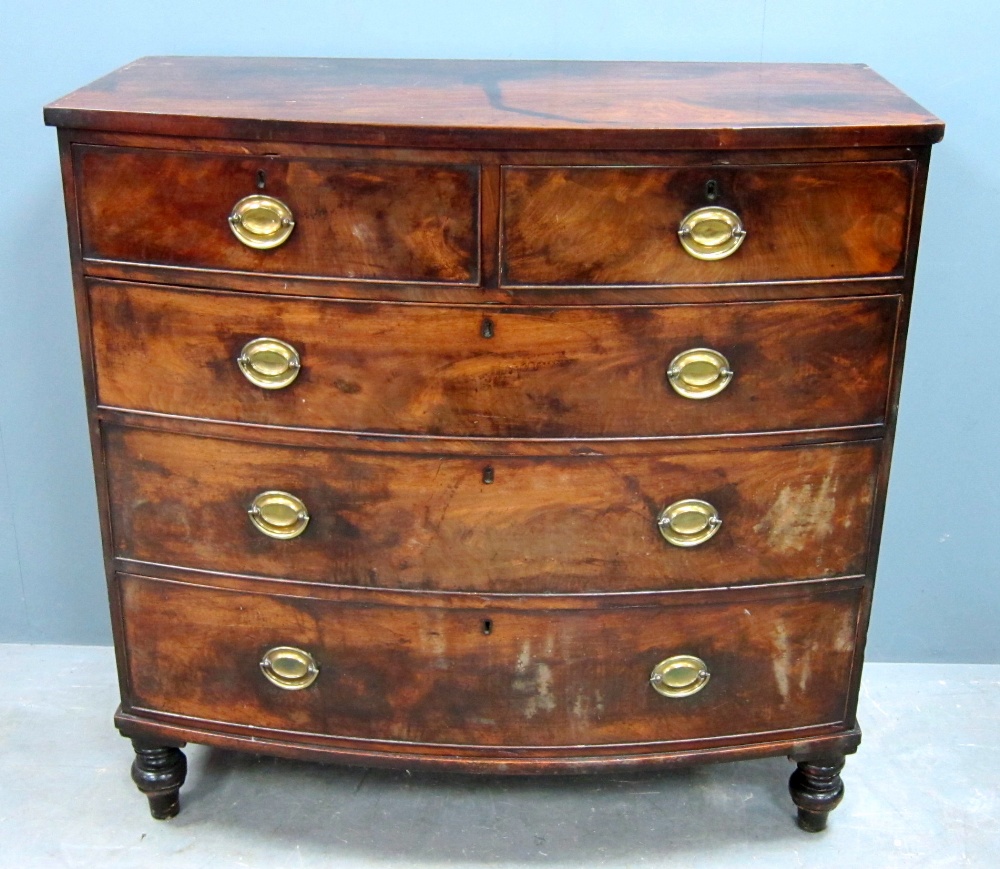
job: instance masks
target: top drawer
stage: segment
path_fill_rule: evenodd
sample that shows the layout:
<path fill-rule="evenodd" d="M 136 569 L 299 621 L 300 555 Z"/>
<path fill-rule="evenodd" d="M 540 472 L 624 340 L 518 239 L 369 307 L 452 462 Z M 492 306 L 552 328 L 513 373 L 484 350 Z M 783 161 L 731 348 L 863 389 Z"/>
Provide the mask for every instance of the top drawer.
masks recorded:
<path fill-rule="evenodd" d="M 478 284 L 478 167 L 465 166 L 232 156 L 87 146 L 75 148 L 83 258 L 172 266 L 353 279 L 395 280 Z M 271 249 L 256 249 L 240 241 L 229 220 L 237 203 L 251 195 L 267 195 L 288 206 L 294 226 L 286 241 Z M 257 213 L 257 228 L 266 233 L 272 216 L 267 210 Z"/>
<path fill-rule="evenodd" d="M 915 163 L 907 161 L 765 166 L 670 168 L 652 167 L 507 167 L 503 173 L 503 236 L 502 281 L 511 285 L 703 284 L 887 276 L 903 274 Z M 742 243 L 727 257 L 706 261 L 687 253 L 677 234 L 686 215 L 707 207 L 727 209 L 738 217 L 746 234 Z M 716 224 L 724 237 L 715 252 L 723 252 L 729 232 Z"/>

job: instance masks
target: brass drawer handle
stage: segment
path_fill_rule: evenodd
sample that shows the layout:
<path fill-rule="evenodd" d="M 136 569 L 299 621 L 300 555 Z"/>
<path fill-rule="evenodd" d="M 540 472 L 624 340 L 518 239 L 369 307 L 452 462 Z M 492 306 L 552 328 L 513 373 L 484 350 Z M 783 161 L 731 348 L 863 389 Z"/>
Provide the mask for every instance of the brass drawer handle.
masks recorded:
<path fill-rule="evenodd" d="M 657 520 L 658 527 L 665 540 L 672 545 L 685 548 L 701 545 L 715 535 L 721 526 L 722 522 L 717 509 L 707 502 L 697 499 L 685 499 L 670 504 L 661 511 Z"/>
<path fill-rule="evenodd" d="M 734 374 L 726 357 L 717 351 L 707 348 L 693 348 L 676 355 L 668 366 L 667 375 L 668 382 L 677 394 L 690 399 L 705 399 L 718 394 L 726 388 L 733 378 Z"/>
<path fill-rule="evenodd" d="M 260 493 L 254 499 L 248 511 L 251 522 L 260 532 L 269 537 L 277 539 L 292 539 L 302 534 L 308 525 L 310 517 L 303 501 L 288 492 L 274 490 Z"/>
<path fill-rule="evenodd" d="M 263 389 L 280 389 L 288 386 L 296 379 L 301 369 L 301 358 L 298 352 L 291 344 L 275 338 L 259 337 L 246 343 L 237 358 L 237 363 L 241 371 L 248 381 Z"/>
<path fill-rule="evenodd" d="M 686 216 L 682 221 L 678 230 L 679 239 L 686 252 L 696 259 L 709 261 L 723 259 L 733 254 L 742 244 L 747 234 L 739 215 L 725 207 L 709 206 L 697 209 Z"/>
<path fill-rule="evenodd" d="M 265 677 L 273 684 L 285 690 L 298 690 L 306 688 L 313 684 L 319 674 L 319 668 L 311 654 L 298 648 L 287 646 L 279 646 L 270 649 L 265 653 L 260 663 L 260 668 Z"/>
<path fill-rule="evenodd" d="M 709 682 L 711 675 L 705 662 L 696 656 L 682 654 L 670 657 L 660 662 L 653 668 L 649 681 L 654 690 L 666 697 L 677 698 L 690 696 L 702 690 Z"/>
<path fill-rule="evenodd" d="M 229 224 L 234 234 L 244 245 L 256 249 L 273 249 L 284 243 L 290 237 L 295 225 L 291 210 L 284 202 L 270 196 L 255 194 L 239 200 L 234 206 L 229 217 Z"/>

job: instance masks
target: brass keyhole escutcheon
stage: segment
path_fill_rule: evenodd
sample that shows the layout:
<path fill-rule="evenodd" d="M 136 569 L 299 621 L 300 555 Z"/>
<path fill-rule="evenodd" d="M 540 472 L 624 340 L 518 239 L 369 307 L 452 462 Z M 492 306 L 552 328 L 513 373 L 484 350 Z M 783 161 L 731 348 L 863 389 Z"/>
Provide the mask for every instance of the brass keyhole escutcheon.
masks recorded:
<path fill-rule="evenodd" d="M 310 520 L 309 514 L 303 501 L 291 494 L 283 491 L 273 490 L 260 493 L 254 499 L 248 511 L 249 519 L 259 531 L 268 537 L 285 540 L 297 537 L 304 532 Z"/>
<path fill-rule="evenodd" d="M 666 697 L 679 698 L 690 696 L 702 690 L 709 682 L 711 675 L 705 662 L 697 656 L 683 654 L 670 657 L 660 662 L 653 668 L 649 681 L 654 690 Z"/>
<path fill-rule="evenodd" d="M 685 499 L 670 504 L 661 511 L 657 520 L 657 525 L 663 538 L 672 545 L 684 548 L 699 546 L 715 535 L 721 526 L 722 521 L 716 508 L 707 502 L 697 499 Z"/>
<path fill-rule="evenodd" d="M 287 646 L 279 646 L 270 649 L 265 653 L 260 663 L 260 668 L 265 677 L 273 684 L 285 690 L 298 690 L 306 688 L 314 683 L 319 674 L 319 668 L 311 654 L 299 648 Z"/>
<path fill-rule="evenodd" d="M 276 248 L 284 243 L 290 236 L 295 225 L 291 210 L 284 202 L 273 197 L 262 194 L 255 194 L 243 198 L 234 205 L 229 217 L 229 224 L 234 234 L 242 243 L 251 248 L 264 250 Z"/>
<path fill-rule="evenodd" d="M 275 390 L 289 386 L 297 377 L 301 369 L 301 358 L 297 350 L 290 344 L 279 339 L 264 337 L 259 337 L 246 343 L 237 358 L 237 363 L 241 371 L 248 381 L 261 388 Z"/>
<path fill-rule="evenodd" d="M 718 394 L 726 388 L 733 378 L 734 374 L 726 357 L 717 351 L 707 348 L 693 348 L 676 355 L 668 366 L 667 373 L 668 382 L 675 392 L 683 397 L 691 399 L 705 399 Z"/>
<path fill-rule="evenodd" d="M 729 209 L 716 206 L 706 206 L 689 213 L 681 222 L 678 231 L 680 241 L 686 252 L 696 259 L 711 261 L 723 259 L 733 254 L 742 244 L 747 234 L 740 217 Z"/>

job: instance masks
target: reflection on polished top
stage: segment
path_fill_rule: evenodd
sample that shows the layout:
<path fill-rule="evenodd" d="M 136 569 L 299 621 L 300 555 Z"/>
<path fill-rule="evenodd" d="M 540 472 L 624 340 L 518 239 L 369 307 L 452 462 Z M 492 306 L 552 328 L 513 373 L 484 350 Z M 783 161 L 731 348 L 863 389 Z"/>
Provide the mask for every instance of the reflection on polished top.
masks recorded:
<path fill-rule="evenodd" d="M 257 139 L 296 126 L 298 137 L 319 136 L 331 125 L 357 128 L 338 131 L 341 143 L 369 144 L 416 143 L 414 139 L 446 146 L 517 147 L 577 147 L 580 141 L 560 138 L 560 131 L 590 131 L 590 143 L 613 147 L 645 131 L 655 133 L 648 147 L 725 147 L 866 146 L 939 141 L 944 124 L 865 65 L 518 61 L 463 61 L 287 58 L 144 57 L 46 107 L 47 123 L 128 132 L 247 135 Z"/>

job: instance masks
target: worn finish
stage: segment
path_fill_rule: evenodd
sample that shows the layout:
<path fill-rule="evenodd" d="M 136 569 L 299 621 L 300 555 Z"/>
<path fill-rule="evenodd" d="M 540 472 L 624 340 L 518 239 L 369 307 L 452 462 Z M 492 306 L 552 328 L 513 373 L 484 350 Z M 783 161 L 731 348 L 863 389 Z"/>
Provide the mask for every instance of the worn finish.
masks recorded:
<path fill-rule="evenodd" d="M 115 495 L 111 520 L 116 555 L 127 560 L 348 585 L 518 592 L 564 592 L 688 588 L 857 574 L 864 572 L 878 443 L 614 459 L 598 457 L 492 459 L 493 483 L 484 483 L 481 459 L 388 455 L 256 445 L 107 426 L 105 430 L 108 482 Z M 724 524 L 710 542 L 694 549 L 674 548 L 664 541 L 655 522 L 662 507 L 687 496 L 705 499 L 719 510 Z M 302 499 L 310 515 L 308 528 L 293 540 L 276 540 L 260 534 L 246 514 L 259 492 L 278 489 Z"/>
<path fill-rule="evenodd" d="M 309 300 L 246 298 L 227 293 L 194 292 L 101 281 L 89 281 L 100 405 L 232 421 L 350 431 L 470 437 L 599 438 L 790 430 L 883 423 L 884 419 L 899 299 L 895 296 L 806 302 L 566 309 L 334 303 Z M 708 346 L 723 352 L 737 373 L 724 392 L 708 400 L 686 400 L 669 387 L 667 373 L 671 360 L 685 349 Z M 235 361 L 246 343 L 262 335 L 286 341 L 301 355 L 302 366 L 290 387 L 264 391 L 246 380 Z"/>
<path fill-rule="evenodd" d="M 389 163 L 294 160 L 280 156 L 222 157 L 173 152 L 81 147 L 76 156 L 83 258 L 266 273 L 348 278 L 478 283 L 478 178 L 475 166 L 410 166 Z M 278 198 L 290 208 L 296 224 L 286 243 L 272 250 L 256 250 L 241 243 L 229 228 L 229 214 L 239 200 L 259 191 Z"/>
<path fill-rule="evenodd" d="M 844 723 L 848 665 L 853 649 L 858 599 L 857 588 L 818 595 L 700 605 L 644 606 L 549 610 L 542 601 L 530 609 L 509 610 L 500 599 L 487 612 L 494 628 L 484 635 L 482 609 L 465 609 L 460 602 L 392 606 L 373 594 L 336 604 L 292 597 L 219 590 L 125 575 L 120 580 L 131 689 L 129 707 L 273 730 L 283 729 L 376 741 L 469 745 L 558 747 L 705 740 L 752 742 L 769 738 L 771 731 Z M 695 696 L 667 700 L 648 683 L 652 667 L 667 654 L 695 652 L 711 666 L 711 682 Z M 316 657 L 320 675 L 310 687 L 293 693 L 276 688 L 260 673 L 259 658 L 269 647 L 294 642 Z"/>
<path fill-rule="evenodd" d="M 60 126 L 138 133 L 259 139 L 280 138 L 349 144 L 504 148 L 587 147 L 718 148 L 924 144 L 940 140 L 944 124 L 864 65 L 496 61 L 453 61 L 350 59 L 151 57 L 140 59 L 46 107 L 46 122 Z"/>
<path fill-rule="evenodd" d="M 704 167 L 677 169 L 638 167 L 507 168 L 503 175 L 503 281 L 512 284 L 687 284 L 836 278 L 900 274 L 903 264 L 914 164 L 901 162 L 760 167 Z M 746 226 L 746 239 L 735 254 L 718 261 L 700 261 L 685 251 L 676 235 L 686 214 L 709 204 L 734 210 Z"/>
<path fill-rule="evenodd" d="M 74 277 L 123 704 L 114 721 L 137 745 L 136 782 L 155 795 L 154 815 L 175 811 L 184 740 L 298 758 L 483 772 L 586 772 L 787 754 L 801 764 L 791 786 L 805 827 L 817 830 L 840 797 L 839 763 L 860 741 L 855 713 L 887 481 L 929 151 L 943 125 L 865 67 L 146 58 L 46 109 L 59 134 Z M 686 253 L 676 232 L 685 216 L 709 206 L 722 222 L 695 224 L 694 253 L 730 255 L 705 262 Z"/>

